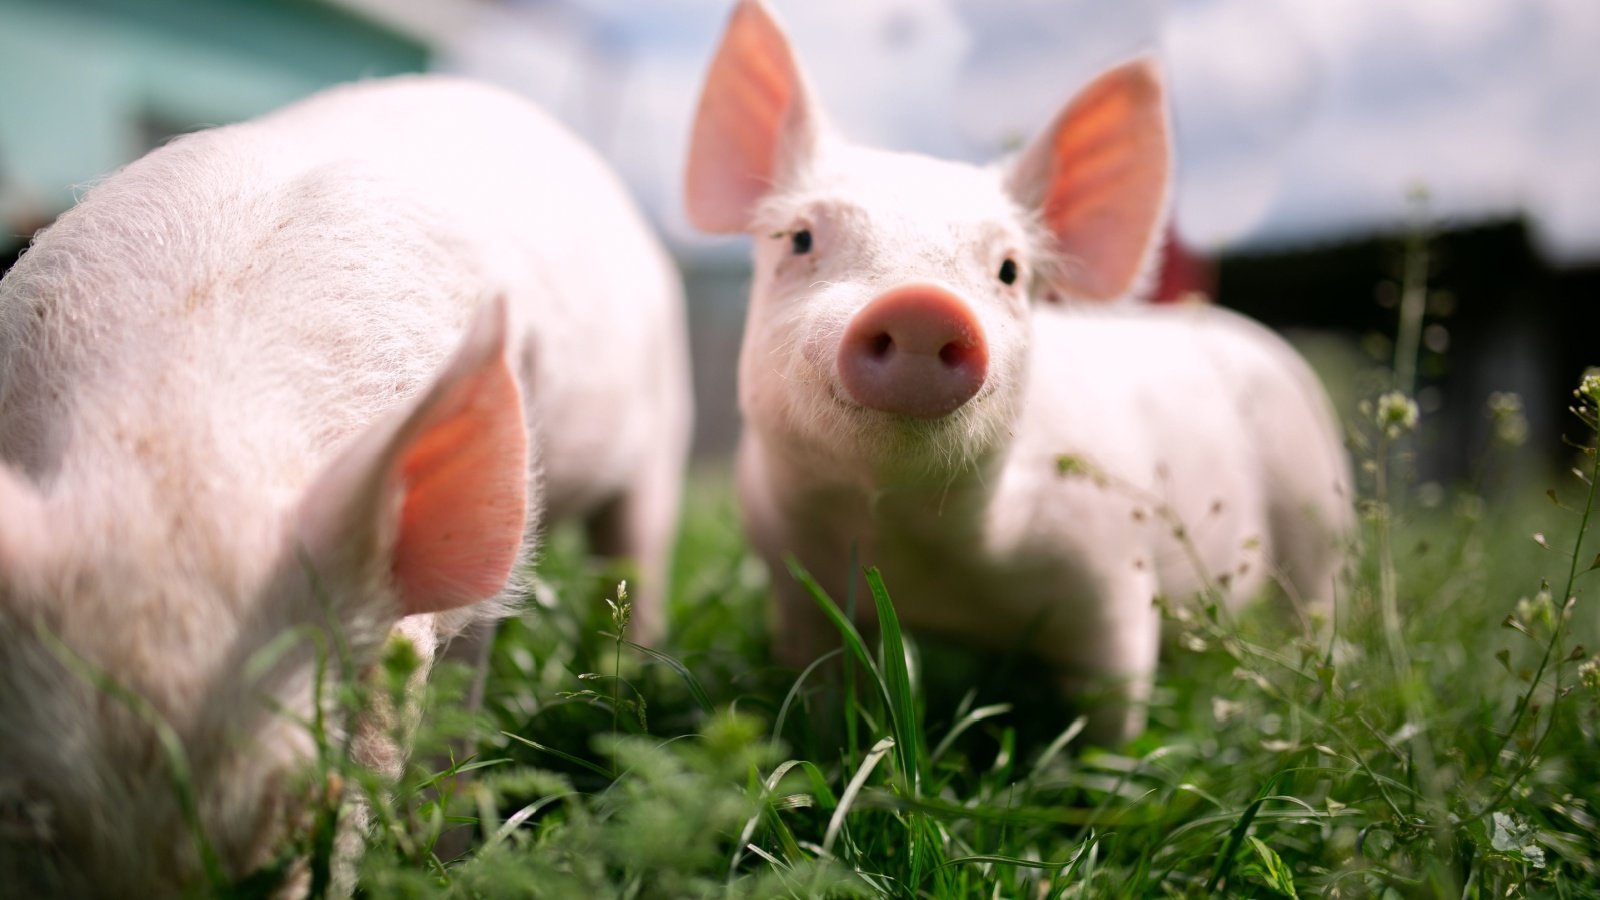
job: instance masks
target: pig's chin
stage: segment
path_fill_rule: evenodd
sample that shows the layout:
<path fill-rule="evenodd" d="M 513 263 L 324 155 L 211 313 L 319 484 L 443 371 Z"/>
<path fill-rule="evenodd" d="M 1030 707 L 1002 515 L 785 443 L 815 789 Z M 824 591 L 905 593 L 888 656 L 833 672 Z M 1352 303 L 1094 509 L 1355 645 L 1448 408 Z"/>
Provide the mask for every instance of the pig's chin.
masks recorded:
<path fill-rule="evenodd" d="M 830 381 L 826 385 L 831 415 L 813 420 L 812 426 L 827 429 L 816 438 L 831 445 L 842 464 L 860 466 L 867 475 L 889 479 L 924 478 L 941 483 L 975 470 L 1000 447 L 1004 431 L 991 427 L 994 422 L 1008 420 L 991 408 L 1001 401 L 988 384 L 970 400 L 943 416 L 924 418 L 876 410 L 850 399 L 841 386 Z"/>

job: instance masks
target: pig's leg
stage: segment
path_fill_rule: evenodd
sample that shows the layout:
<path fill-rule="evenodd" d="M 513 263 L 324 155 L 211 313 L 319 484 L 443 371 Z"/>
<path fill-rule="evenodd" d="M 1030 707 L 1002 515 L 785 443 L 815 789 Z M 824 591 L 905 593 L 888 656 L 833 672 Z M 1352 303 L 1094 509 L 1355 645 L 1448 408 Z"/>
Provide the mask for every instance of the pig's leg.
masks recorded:
<path fill-rule="evenodd" d="M 864 668 L 852 657 L 850 670 L 845 665 L 845 655 L 850 653 L 837 626 L 824 614 L 809 590 L 792 576 L 783 557 L 767 559 L 768 570 L 772 573 L 774 602 L 769 623 L 774 660 L 792 671 L 796 679 L 814 663 L 832 652 L 833 656 L 814 668 L 798 686 L 802 691 L 804 715 L 791 715 L 791 725 L 822 746 L 842 744 L 846 740 L 845 673 L 852 670 L 856 697 L 866 697 L 876 690 Z M 857 583 L 857 612 L 856 625 L 868 647 L 876 646 L 876 622 L 870 611 L 872 604 L 863 579 L 859 574 L 851 575 L 848 550 L 835 553 L 794 555 L 841 610 L 847 610 L 849 578 L 854 577 Z M 863 597 L 868 613 L 862 614 Z"/>
<path fill-rule="evenodd" d="M 475 621 L 450 640 L 440 657 L 441 661 L 467 666 L 471 674 L 466 696 L 460 699 L 467 710 L 477 713 L 482 704 L 497 621 Z M 477 825 L 464 825 L 446 829 L 434 846 L 433 852 L 441 860 L 447 861 L 459 858 L 467 852 L 477 834 Z M 455 763 L 464 762 L 472 752 L 476 743 L 475 737 L 461 736 L 450 739 L 448 755 L 435 755 L 426 761 L 431 772 L 440 772 Z M 467 782 L 472 775 L 457 776 L 458 782 Z"/>
<path fill-rule="evenodd" d="M 671 454 L 656 454 L 623 491 L 596 511 L 586 522 L 591 550 L 606 557 L 631 559 L 636 567 L 638 583 L 629 582 L 630 601 L 633 607 L 629 638 L 648 647 L 659 644 L 665 632 L 665 606 L 670 587 L 671 555 L 678 524 L 682 489 L 682 459 Z"/>
<path fill-rule="evenodd" d="M 1158 660 L 1160 641 L 1160 615 L 1153 601 L 1157 588 L 1154 577 L 1144 573 L 1116 578 L 1101 595 L 1103 604 L 1089 613 L 1089 620 L 1072 624 L 1072 635 L 1058 646 L 1062 649 L 1073 648 L 1070 658 L 1056 655 L 1060 686 L 1066 696 L 1082 702 L 1088 719 L 1085 736 L 1094 743 L 1113 745 L 1139 734 L 1144 728 Z"/>
<path fill-rule="evenodd" d="M 1250 402 L 1241 404 L 1243 426 L 1262 450 L 1258 457 L 1262 482 L 1266 492 L 1271 552 L 1288 593 L 1303 604 L 1303 611 L 1328 616 L 1341 584 L 1340 576 L 1355 527 L 1350 465 L 1343 449 L 1342 431 L 1317 377 L 1295 352 L 1274 335 L 1263 335 L 1264 349 L 1274 352 L 1277 367 L 1249 380 Z"/>
<path fill-rule="evenodd" d="M 867 596 L 864 580 L 853 570 L 852 537 L 843 535 L 831 515 L 837 508 L 826 501 L 802 500 L 780 497 L 781 489 L 800 482 L 753 437 L 747 433 L 738 451 L 738 492 L 743 522 L 751 547 L 762 557 L 771 578 L 774 603 L 769 623 L 774 657 L 781 665 L 802 669 L 820 656 L 840 646 L 841 636 L 808 590 L 789 572 L 788 559 L 792 556 L 842 610 L 847 610 L 851 578 L 856 579 L 858 628 L 862 620 L 861 598 Z"/>
<path fill-rule="evenodd" d="M 445 661 L 466 666 L 471 673 L 467 694 L 462 700 L 467 709 L 475 712 L 482 704 L 488 669 L 488 664 L 497 624 L 492 620 L 474 622 L 449 641 L 441 657 Z"/>
<path fill-rule="evenodd" d="M 775 601 L 772 626 L 774 657 L 780 664 L 801 670 L 823 655 L 842 646 L 842 637 L 838 628 L 829 620 L 807 588 L 793 578 L 782 558 L 768 560 L 769 571 L 773 572 Z M 802 560 L 803 564 L 841 610 L 845 610 L 848 585 L 844 579 L 825 569 L 814 567 Z M 861 585 L 858 600 L 865 595 L 865 588 Z M 831 667 L 828 676 L 832 677 L 838 667 Z"/>

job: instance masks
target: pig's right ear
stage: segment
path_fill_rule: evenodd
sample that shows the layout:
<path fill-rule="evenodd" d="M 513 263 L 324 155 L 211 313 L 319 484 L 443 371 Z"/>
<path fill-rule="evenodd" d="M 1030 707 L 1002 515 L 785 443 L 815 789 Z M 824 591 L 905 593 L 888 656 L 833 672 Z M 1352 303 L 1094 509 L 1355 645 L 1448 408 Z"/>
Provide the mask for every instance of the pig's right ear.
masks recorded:
<path fill-rule="evenodd" d="M 757 203 L 813 152 L 822 123 L 781 26 L 760 0 L 739 0 L 708 72 L 694 123 L 686 176 L 686 201 L 689 218 L 699 229 L 716 234 L 748 230 Z"/>
<path fill-rule="evenodd" d="M 445 611 L 492 598 L 505 587 L 519 557 L 528 511 L 529 447 L 521 392 L 513 370 L 509 311 L 503 297 L 480 309 L 455 355 L 432 384 L 414 403 L 370 427 L 325 470 L 303 500 L 298 513 L 298 539 L 315 573 L 328 579 L 378 577 L 398 593 L 400 615 Z"/>
<path fill-rule="evenodd" d="M 1019 157 L 1010 172 L 1009 189 L 1023 206 L 1034 211 L 1053 238 L 1061 264 L 1045 274 L 1060 292 L 1078 299 L 1107 300 L 1123 296 L 1136 289 L 1152 263 L 1166 208 L 1171 157 L 1164 89 L 1155 61 L 1142 57 L 1109 70 L 1090 83 Z"/>

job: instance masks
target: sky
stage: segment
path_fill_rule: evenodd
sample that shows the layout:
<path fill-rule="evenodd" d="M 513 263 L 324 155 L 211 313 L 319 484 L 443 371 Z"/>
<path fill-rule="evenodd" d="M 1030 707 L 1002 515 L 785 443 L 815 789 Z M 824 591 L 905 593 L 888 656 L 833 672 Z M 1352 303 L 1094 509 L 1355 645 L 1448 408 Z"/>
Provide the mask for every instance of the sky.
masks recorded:
<path fill-rule="evenodd" d="M 1209 253 L 1328 241 L 1406 227 L 1421 214 L 1459 224 L 1526 213 L 1539 248 L 1557 263 L 1600 262 L 1600 3 L 1595 0 L 1012 0 L 768 0 L 790 35 L 830 118 L 846 136 L 868 144 L 982 162 L 1000 156 L 1031 136 L 1097 71 L 1139 53 L 1154 53 L 1165 69 L 1172 99 L 1177 156 L 1175 225 L 1186 242 Z M 727 246 L 695 234 L 681 212 L 681 176 L 694 103 L 732 0 L 520 0 L 488 10 L 443 53 L 441 67 L 502 81 L 541 101 L 598 146 L 616 165 L 674 244 L 688 253 Z"/>

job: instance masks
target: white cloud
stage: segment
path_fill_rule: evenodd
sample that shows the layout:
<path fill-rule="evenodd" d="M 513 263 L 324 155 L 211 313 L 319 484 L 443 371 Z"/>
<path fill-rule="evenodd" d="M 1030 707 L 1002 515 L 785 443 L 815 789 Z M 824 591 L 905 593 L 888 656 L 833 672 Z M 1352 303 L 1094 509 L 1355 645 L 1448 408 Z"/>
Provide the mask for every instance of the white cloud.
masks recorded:
<path fill-rule="evenodd" d="M 1393 227 L 1407 218 L 1407 189 L 1425 185 L 1434 214 L 1467 219 L 1526 212 L 1558 257 L 1600 256 L 1600 193 L 1596 173 L 1600 152 L 1600 6 L 1561 0 L 1410 0 L 1404 3 L 1356 0 L 1333 4 L 1311 0 L 1291 0 L 1286 5 L 1313 51 L 1320 86 L 1306 125 L 1273 161 L 1282 172 L 1276 198 L 1247 237 L 1259 241 L 1300 234 L 1332 234 L 1373 227 Z"/>
<path fill-rule="evenodd" d="M 1178 225 L 1198 246 L 1223 247 L 1316 235 L 1332 236 L 1405 221 L 1408 189 L 1426 183 L 1436 212 L 1466 218 L 1528 210 L 1547 247 L 1569 257 L 1600 257 L 1600 3 L 1588 0 L 1139 0 L 769 0 L 779 10 L 833 120 L 852 138 L 879 145 L 982 160 L 1033 132 L 1094 72 L 1141 49 L 1159 46 L 1171 78 L 1179 152 Z M 526 4 L 490 18 L 456 52 L 448 66 L 512 83 L 551 107 L 609 154 L 676 240 L 692 239 L 679 211 L 679 182 L 692 112 L 702 75 L 731 4 L 723 0 L 575 0 Z"/>
<path fill-rule="evenodd" d="M 954 112 L 971 157 L 987 158 L 1033 135 L 1054 117 L 1075 91 L 1104 68 L 1155 47 L 1160 12 L 1155 0 L 1108 3 L 1098 0 L 957 0 L 964 22 L 973 35 L 972 52 L 955 78 L 957 103 Z"/>
<path fill-rule="evenodd" d="M 1176 223 L 1182 235 L 1197 248 L 1227 246 L 1256 226 L 1280 190 L 1282 151 L 1310 119 L 1322 77 L 1321 68 L 1298 28 L 1276 0 L 1233 0 L 1226 2 L 1180 4 L 1169 10 L 1162 23 L 1162 48 L 1171 71 L 1178 174 Z"/>
<path fill-rule="evenodd" d="M 785 4 L 779 14 L 788 26 L 800 62 L 815 87 L 830 119 L 852 139 L 878 146 L 948 155 L 957 147 L 952 101 L 961 64 L 967 53 L 967 32 L 950 3 L 939 0 L 811 0 L 803 4 Z"/>

